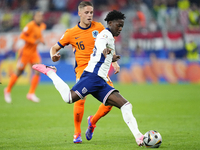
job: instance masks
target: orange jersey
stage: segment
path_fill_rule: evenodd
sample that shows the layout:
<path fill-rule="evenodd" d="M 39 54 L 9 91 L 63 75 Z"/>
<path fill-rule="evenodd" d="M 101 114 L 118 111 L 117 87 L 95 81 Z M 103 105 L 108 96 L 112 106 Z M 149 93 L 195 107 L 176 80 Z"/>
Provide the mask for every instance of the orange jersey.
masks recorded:
<path fill-rule="evenodd" d="M 58 42 L 58 45 L 63 48 L 65 46 L 70 44 L 72 45 L 75 56 L 76 63 L 75 66 L 75 71 L 76 73 L 81 72 L 78 74 L 82 74 L 83 69 L 84 70 L 88 63 L 90 59 L 90 55 L 93 53 L 94 43 L 95 45 L 95 40 L 99 32 L 100 33 L 104 28 L 104 27 L 101 23 L 93 21 L 92 21 L 91 25 L 87 28 L 81 28 L 79 24 L 74 27 L 70 29 L 67 29 L 63 36 L 61 38 Z M 79 76 L 80 78 L 80 75 L 76 76 L 78 77 Z"/>
<path fill-rule="evenodd" d="M 42 35 L 42 31 L 46 29 L 46 25 L 43 23 L 40 24 L 40 26 L 35 23 L 35 21 L 32 21 L 28 23 L 24 28 L 21 34 L 20 33 L 20 38 L 24 40 L 25 41 L 25 45 L 24 46 L 20 51 L 21 54 L 25 56 L 29 56 L 34 53 L 37 53 L 37 44 L 35 44 L 36 40 L 39 40 L 43 42 L 44 41 Z"/>

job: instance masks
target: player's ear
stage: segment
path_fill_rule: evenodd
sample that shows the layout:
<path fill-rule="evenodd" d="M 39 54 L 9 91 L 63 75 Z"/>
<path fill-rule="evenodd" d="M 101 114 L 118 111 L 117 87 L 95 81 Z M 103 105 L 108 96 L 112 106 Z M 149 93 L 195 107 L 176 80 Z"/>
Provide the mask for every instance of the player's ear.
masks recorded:
<path fill-rule="evenodd" d="M 112 21 L 110 21 L 107 23 L 109 27 L 110 26 L 112 25 Z"/>
<path fill-rule="evenodd" d="M 78 12 L 79 18 L 81 16 L 81 12 L 79 10 Z"/>

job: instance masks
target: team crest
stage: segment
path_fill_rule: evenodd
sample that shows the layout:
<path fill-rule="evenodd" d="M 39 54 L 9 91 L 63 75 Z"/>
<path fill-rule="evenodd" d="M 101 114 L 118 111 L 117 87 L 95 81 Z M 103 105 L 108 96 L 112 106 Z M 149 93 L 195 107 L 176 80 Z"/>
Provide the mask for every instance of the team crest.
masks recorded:
<path fill-rule="evenodd" d="M 96 30 L 95 29 L 92 33 L 93 37 L 96 38 L 99 32 Z"/>
<path fill-rule="evenodd" d="M 85 87 L 82 89 L 82 93 L 84 94 L 88 91 Z"/>

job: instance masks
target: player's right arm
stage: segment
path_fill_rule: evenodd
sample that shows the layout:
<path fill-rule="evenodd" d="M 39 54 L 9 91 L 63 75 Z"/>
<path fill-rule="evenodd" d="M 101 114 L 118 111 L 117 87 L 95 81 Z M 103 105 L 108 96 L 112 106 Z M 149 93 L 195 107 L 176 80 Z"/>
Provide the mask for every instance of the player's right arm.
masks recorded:
<path fill-rule="evenodd" d="M 55 62 L 59 60 L 61 56 L 60 57 L 60 52 L 57 52 L 62 48 L 56 43 L 55 45 L 51 47 L 50 51 L 50 55 L 53 62 Z"/>
<path fill-rule="evenodd" d="M 51 47 L 50 51 L 50 55 L 53 62 L 55 62 L 59 60 L 60 60 L 60 56 L 61 58 L 60 53 L 61 52 L 57 52 L 62 48 L 64 48 L 64 46 L 69 44 L 70 42 L 69 43 L 70 39 L 69 30 L 66 30 L 66 31 L 61 38 L 55 45 Z"/>

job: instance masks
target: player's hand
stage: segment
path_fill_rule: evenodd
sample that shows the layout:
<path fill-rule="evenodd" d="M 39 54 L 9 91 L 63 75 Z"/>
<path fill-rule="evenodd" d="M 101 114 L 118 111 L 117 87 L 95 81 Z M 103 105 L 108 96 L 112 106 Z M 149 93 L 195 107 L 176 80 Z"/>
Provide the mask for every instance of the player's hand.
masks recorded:
<path fill-rule="evenodd" d="M 115 73 L 113 74 L 116 74 L 120 72 L 120 67 L 117 62 L 113 62 L 112 65 L 114 69 Z"/>
<path fill-rule="evenodd" d="M 59 52 L 55 54 L 51 57 L 51 58 L 53 62 L 55 62 L 59 60 L 60 60 L 61 54 L 60 56 L 60 52 Z"/>
<path fill-rule="evenodd" d="M 120 59 L 120 55 L 113 55 L 112 62 L 115 62 L 119 60 Z"/>
<path fill-rule="evenodd" d="M 106 48 L 103 50 L 103 54 L 106 59 L 106 55 L 111 53 L 111 50 L 113 49 Z"/>

